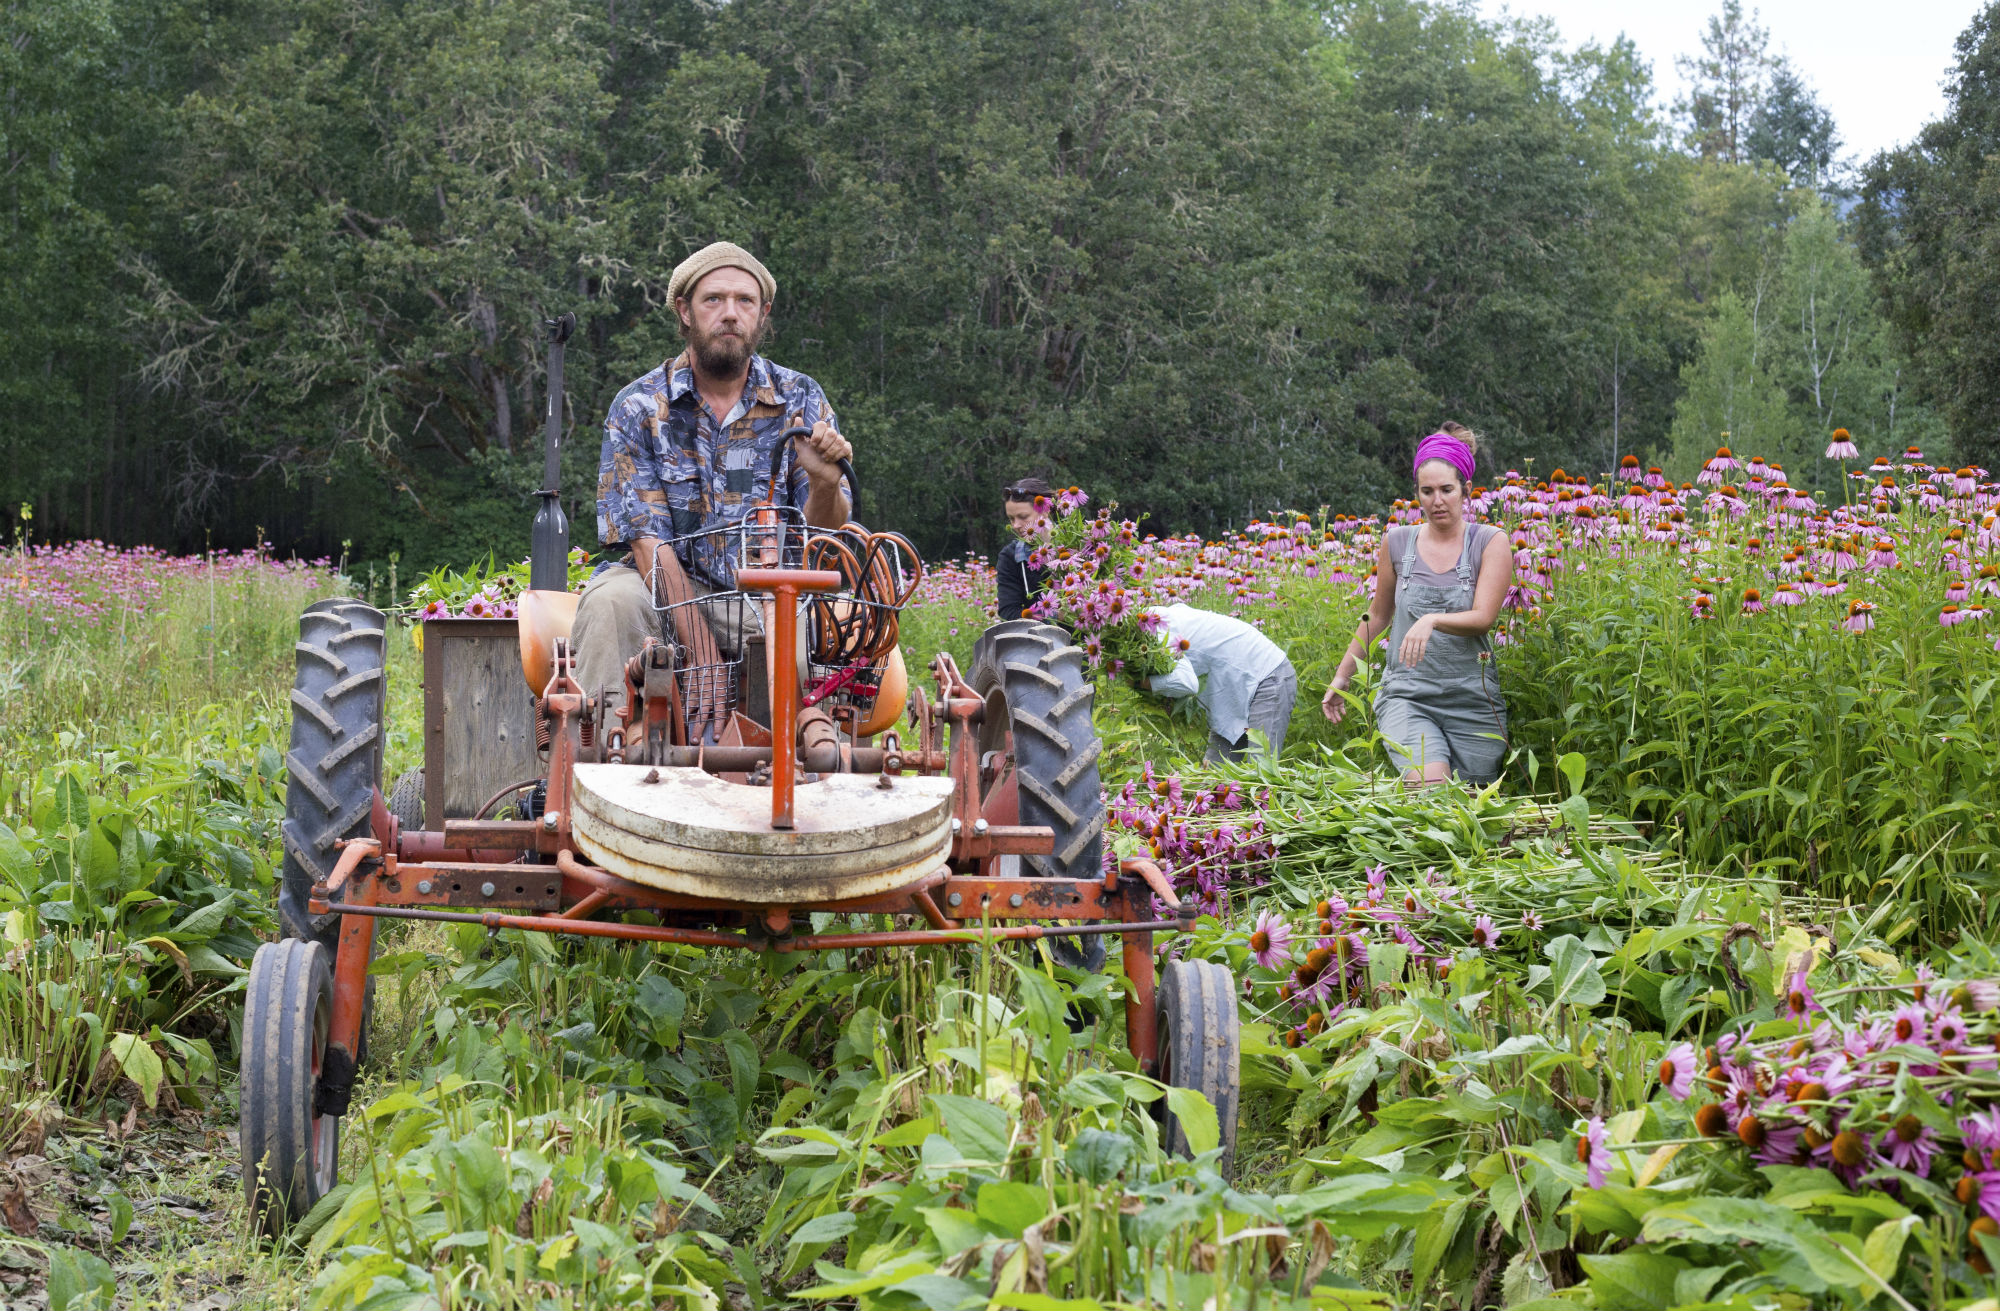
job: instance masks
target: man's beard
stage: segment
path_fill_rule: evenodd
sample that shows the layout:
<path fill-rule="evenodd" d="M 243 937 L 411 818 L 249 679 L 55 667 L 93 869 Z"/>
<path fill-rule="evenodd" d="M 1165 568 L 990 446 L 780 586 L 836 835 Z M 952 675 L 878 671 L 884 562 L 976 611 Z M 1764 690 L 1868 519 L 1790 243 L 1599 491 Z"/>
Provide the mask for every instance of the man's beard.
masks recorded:
<path fill-rule="evenodd" d="M 743 335 L 722 333 L 706 334 L 689 324 L 689 344 L 701 372 L 718 377 L 731 377 L 742 370 L 760 343 L 764 334 L 764 325 L 760 322 L 756 328 Z"/>

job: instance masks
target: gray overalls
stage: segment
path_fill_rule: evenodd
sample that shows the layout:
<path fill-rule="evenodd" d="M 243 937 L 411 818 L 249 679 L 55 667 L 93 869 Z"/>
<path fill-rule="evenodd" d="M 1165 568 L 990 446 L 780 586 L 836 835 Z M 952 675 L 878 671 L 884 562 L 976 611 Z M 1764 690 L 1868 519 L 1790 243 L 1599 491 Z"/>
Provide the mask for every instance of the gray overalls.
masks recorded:
<path fill-rule="evenodd" d="M 1403 526 L 1401 542 L 1390 539 L 1390 558 L 1396 561 L 1395 602 L 1386 669 L 1375 703 L 1378 730 L 1399 770 L 1420 769 L 1426 763 L 1448 760 L 1454 772 L 1467 781 L 1483 785 L 1497 778 L 1507 750 L 1505 708 L 1494 670 L 1490 640 L 1433 630 L 1421 661 L 1414 668 L 1400 663 L 1399 650 L 1410 625 L 1424 615 L 1467 611 L 1473 606 L 1482 550 L 1497 529 L 1489 525 L 1467 525 L 1461 552 L 1453 574 L 1438 574 L 1422 561 L 1417 545 L 1421 526 Z"/>

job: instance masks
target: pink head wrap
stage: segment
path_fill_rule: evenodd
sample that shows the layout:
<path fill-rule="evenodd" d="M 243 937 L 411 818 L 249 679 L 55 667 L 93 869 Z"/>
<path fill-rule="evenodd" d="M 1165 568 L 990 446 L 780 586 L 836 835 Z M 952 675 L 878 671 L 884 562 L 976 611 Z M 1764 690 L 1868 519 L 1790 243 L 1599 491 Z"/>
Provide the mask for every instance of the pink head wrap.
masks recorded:
<path fill-rule="evenodd" d="M 1448 463 L 1459 473 L 1462 483 L 1469 485 L 1475 473 L 1475 457 L 1463 441 L 1441 432 L 1436 432 L 1424 438 L 1418 443 L 1413 462 L 1413 476 L 1427 461 L 1442 460 Z"/>

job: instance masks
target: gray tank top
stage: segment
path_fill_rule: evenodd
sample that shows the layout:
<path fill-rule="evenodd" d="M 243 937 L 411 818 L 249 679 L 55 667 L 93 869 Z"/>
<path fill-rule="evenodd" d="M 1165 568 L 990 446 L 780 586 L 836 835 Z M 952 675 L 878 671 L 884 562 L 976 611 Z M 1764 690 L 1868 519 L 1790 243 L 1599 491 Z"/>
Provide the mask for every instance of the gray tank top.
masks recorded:
<path fill-rule="evenodd" d="M 1422 525 L 1396 527 L 1385 534 L 1386 547 L 1394 569 L 1395 602 L 1385 671 L 1378 696 L 1401 696 L 1439 703 L 1462 701 L 1481 703 L 1500 715 L 1497 699 L 1489 691 L 1491 648 L 1488 636 L 1471 637 L 1439 631 L 1431 635 L 1424 659 L 1414 668 L 1400 663 L 1399 648 L 1411 624 L 1426 614 L 1462 612 L 1472 607 L 1483 552 L 1500 530 L 1493 525 L 1468 524 L 1459 559 L 1449 572 L 1439 573 L 1424 563 L 1416 541 Z"/>
<path fill-rule="evenodd" d="M 1502 530 L 1491 524 L 1469 524 L 1463 540 L 1462 561 L 1469 564 L 1469 580 L 1476 588 L 1485 549 L 1492 535 Z M 1432 570 L 1424 560 L 1420 551 L 1411 554 L 1412 566 L 1409 575 L 1410 583 L 1440 587 L 1454 587 L 1460 582 L 1457 567 L 1442 573 Z M 1390 558 L 1400 565 L 1422 525 L 1403 525 L 1389 530 L 1387 535 Z"/>

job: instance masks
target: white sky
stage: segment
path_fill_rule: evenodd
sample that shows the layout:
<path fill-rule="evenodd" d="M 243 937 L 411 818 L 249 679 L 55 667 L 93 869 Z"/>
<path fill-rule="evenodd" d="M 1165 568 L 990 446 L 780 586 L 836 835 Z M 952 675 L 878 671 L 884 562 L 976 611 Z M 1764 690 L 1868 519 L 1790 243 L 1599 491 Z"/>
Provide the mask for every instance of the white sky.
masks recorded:
<path fill-rule="evenodd" d="M 1746 0 L 1744 7 L 1758 9 L 1758 23 L 1769 32 L 1771 51 L 1787 55 L 1835 118 L 1845 157 L 1860 163 L 1879 149 L 1904 143 L 1945 110 L 1941 81 L 1952 64 L 1954 41 L 1982 6 L 1977 0 L 1896 0 L 1888 4 L 1858 0 Z M 1572 47 L 1591 41 L 1608 42 L 1622 33 L 1633 40 L 1641 56 L 1650 61 L 1663 107 L 1683 90 L 1674 56 L 1695 54 L 1708 17 L 1722 8 L 1719 0 L 1475 0 L 1481 14 L 1494 19 L 1503 13 L 1554 18 L 1565 44 Z"/>

